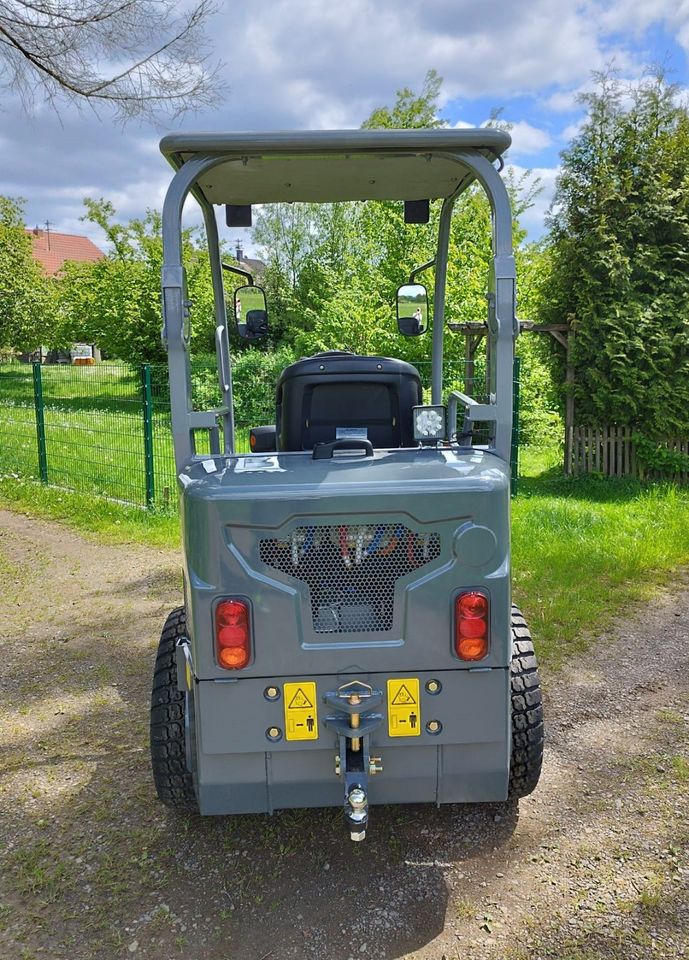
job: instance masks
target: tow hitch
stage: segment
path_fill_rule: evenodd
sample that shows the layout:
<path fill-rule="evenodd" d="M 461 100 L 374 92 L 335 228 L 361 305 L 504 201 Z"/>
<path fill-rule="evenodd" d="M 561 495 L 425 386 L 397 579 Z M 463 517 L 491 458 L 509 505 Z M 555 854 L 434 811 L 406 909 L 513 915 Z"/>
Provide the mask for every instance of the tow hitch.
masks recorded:
<path fill-rule="evenodd" d="M 344 814 L 352 841 L 361 841 L 365 839 L 368 820 L 368 777 L 382 771 L 381 758 L 370 756 L 370 734 L 382 723 L 383 717 L 381 713 L 374 713 L 373 709 L 382 703 L 383 693 L 360 681 L 351 681 L 324 696 L 324 702 L 338 712 L 324 718 L 325 725 L 338 732 L 339 752 L 335 759 L 335 771 L 344 781 Z"/>

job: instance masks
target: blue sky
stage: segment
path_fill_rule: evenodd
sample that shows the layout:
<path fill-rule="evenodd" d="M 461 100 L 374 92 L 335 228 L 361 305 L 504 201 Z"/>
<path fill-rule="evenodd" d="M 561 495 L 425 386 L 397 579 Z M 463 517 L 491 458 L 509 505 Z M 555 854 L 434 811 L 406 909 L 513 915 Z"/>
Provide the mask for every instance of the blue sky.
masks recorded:
<path fill-rule="evenodd" d="M 441 114 L 450 124 L 479 125 L 497 108 L 514 127 L 509 160 L 519 173 L 532 169 L 544 187 L 537 203 L 524 217 L 531 237 L 540 235 L 557 174 L 559 155 L 582 116 L 575 97 L 590 84 L 591 72 L 614 61 L 622 77 L 635 83 L 648 65 L 662 63 L 682 89 L 689 88 L 689 0 L 496 0 L 334 0 L 256 0 L 236 7 L 222 2 L 209 28 L 217 57 L 226 61 L 223 71 L 227 92 L 220 107 L 187 116 L 177 123 L 115 125 L 106 112 L 97 119 L 90 110 L 63 104 L 58 117 L 53 107 L 38 101 L 29 116 L 12 90 L 5 91 L 0 106 L 0 193 L 25 197 L 28 226 L 49 220 L 55 230 L 86 233 L 104 246 L 98 229 L 80 222 L 84 196 L 110 198 L 123 220 L 143 214 L 147 206 L 160 207 L 169 172 L 156 147 L 161 135 L 169 129 L 218 130 L 333 128 L 358 126 L 376 106 L 393 103 L 396 89 L 406 85 L 419 90 L 427 69 L 435 68 L 444 78 Z"/>
<path fill-rule="evenodd" d="M 527 170 L 541 181 L 541 192 L 532 210 L 526 213 L 524 221 L 529 230 L 529 239 L 538 238 L 544 231 L 544 218 L 552 196 L 562 151 L 576 134 L 584 112 L 576 97 L 592 85 L 592 69 L 582 82 L 573 86 L 543 83 L 531 94 L 506 95 L 501 99 L 493 97 L 457 98 L 445 103 L 441 114 L 450 124 L 463 123 L 473 126 L 482 124 L 494 109 L 500 109 L 502 118 L 512 124 L 513 146 L 509 154 L 513 166 L 520 172 Z M 608 56 L 596 69 L 612 66 L 632 85 L 651 68 L 662 66 L 671 82 L 678 84 L 680 97 L 689 101 L 689 69 L 688 52 L 678 40 L 678 29 L 669 29 L 664 21 L 652 22 L 646 29 L 624 32 L 617 30 L 605 37 Z M 681 20 L 685 25 L 689 23 L 689 3 L 680 11 Z"/>

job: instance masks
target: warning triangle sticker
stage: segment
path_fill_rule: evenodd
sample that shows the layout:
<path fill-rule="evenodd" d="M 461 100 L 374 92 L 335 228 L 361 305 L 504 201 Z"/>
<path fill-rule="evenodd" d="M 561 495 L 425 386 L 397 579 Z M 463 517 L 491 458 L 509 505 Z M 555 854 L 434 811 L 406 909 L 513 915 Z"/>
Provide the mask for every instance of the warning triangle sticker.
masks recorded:
<path fill-rule="evenodd" d="M 288 709 L 313 709 L 313 705 L 301 687 L 299 687 L 293 697 L 289 705 Z"/>
<path fill-rule="evenodd" d="M 416 701 L 404 683 L 400 688 L 392 701 L 392 705 L 411 705 L 416 703 Z"/>

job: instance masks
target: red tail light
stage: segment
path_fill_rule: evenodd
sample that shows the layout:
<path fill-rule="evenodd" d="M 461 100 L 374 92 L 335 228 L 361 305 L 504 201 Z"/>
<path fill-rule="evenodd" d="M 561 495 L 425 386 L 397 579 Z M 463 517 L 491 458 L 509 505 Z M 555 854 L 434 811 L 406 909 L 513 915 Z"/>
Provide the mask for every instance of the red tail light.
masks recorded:
<path fill-rule="evenodd" d="M 249 612 L 248 606 L 244 601 L 236 600 L 228 600 L 218 603 L 215 612 L 215 633 L 217 662 L 222 668 L 231 670 L 245 668 L 249 662 L 251 653 L 251 642 Z"/>
<path fill-rule="evenodd" d="M 489 603 L 487 595 L 480 591 L 475 590 L 462 593 L 455 598 L 455 626 L 454 645 L 457 656 L 461 659 L 467 661 L 476 661 L 485 658 L 489 650 Z"/>

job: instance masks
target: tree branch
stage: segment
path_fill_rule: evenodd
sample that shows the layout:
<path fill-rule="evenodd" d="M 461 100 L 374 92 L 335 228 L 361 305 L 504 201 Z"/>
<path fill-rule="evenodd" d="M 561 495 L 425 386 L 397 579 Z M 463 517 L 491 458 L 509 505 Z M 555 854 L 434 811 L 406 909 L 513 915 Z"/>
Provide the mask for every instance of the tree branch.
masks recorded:
<path fill-rule="evenodd" d="M 111 10 L 89 16 L 73 17 L 62 11 L 50 11 L 22 0 L 14 0 L 17 5 L 50 18 L 50 22 L 44 23 L 33 21 L 28 21 L 24 18 L 12 17 L 0 13 L 0 19 L 35 29 L 53 30 L 58 29 L 68 29 L 74 26 L 84 26 L 88 24 L 101 23 L 118 15 L 136 6 L 139 0 L 130 0 Z"/>
<path fill-rule="evenodd" d="M 35 73 L 48 101 L 52 102 L 62 95 L 76 102 L 112 103 L 122 118 L 136 114 L 154 115 L 157 106 L 180 113 L 196 104 L 213 102 L 219 98 L 220 86 L 216 81 L 217 67 L 209 68 L 203 28 L 214 11 L 214 0 L 200 0 L 185 16 L 174 16 L 175 0 L 85 0 L 81 3 L 32 0 L 0 0 L 0 71 L 5 87 L 13 87 L 24 101 L 33 102 L 36 83 L 31 81 L 30 74 Z M 122 62 L 121 68 L 105 76 L 99 68 L 100 62 Z"/>
<path fill-rule="evenodd" d="M 102 89 L 115 84 L 120 80 L 132 75 L 139 69 L 159 56 L 189 33 L 204 14 L 204 8 L 208 9 L 208 0 L 201 0 L 200 4 L 191 12 L 189 19 L 177 35 L 148 55 L 119 74 L 101 83 L 85 93 L 86 97 L 98 94 Z M 199 15 L 196 22 L 192 22 L 193 18 L 197 18 L 197 14 Z"/>

